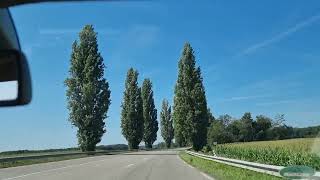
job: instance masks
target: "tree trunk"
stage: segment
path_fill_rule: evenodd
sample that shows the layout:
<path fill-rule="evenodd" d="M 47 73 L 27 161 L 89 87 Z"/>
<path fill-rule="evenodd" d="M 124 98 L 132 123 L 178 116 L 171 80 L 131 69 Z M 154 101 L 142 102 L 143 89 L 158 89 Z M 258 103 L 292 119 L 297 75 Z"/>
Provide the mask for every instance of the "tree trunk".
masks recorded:
<path fill-rule="evenodd" d="M 130 150 L 135 150 L 139 149 L 139 144 L 138 144 L 134 142 L 130 142 L 128 143 L 129 149 Z"/>
<path fill-rule="evenodd" d="M 145 143 L 145 147 L 148 149 L 152 149 L 152 144 L 150 143 Z"/>

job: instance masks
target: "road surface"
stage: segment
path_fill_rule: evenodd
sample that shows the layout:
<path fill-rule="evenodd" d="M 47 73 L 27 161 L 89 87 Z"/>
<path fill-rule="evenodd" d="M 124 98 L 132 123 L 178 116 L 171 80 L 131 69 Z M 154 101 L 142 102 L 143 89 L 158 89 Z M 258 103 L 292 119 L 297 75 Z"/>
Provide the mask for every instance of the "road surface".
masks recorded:
<path fill-rule="evenodd" d="M 144 152 L 140 152 L 117 155 L 108 155 L 62 161 L 24 166 L 2 169 L 0 169 L 0 180 L 110 180 L 170 180 L 208 180 L 212 179 L 205 174 L 198 171 L 197 169 L 193 168 L 182 161 L 179 157 L 177 151 L 148 151 Z"/>

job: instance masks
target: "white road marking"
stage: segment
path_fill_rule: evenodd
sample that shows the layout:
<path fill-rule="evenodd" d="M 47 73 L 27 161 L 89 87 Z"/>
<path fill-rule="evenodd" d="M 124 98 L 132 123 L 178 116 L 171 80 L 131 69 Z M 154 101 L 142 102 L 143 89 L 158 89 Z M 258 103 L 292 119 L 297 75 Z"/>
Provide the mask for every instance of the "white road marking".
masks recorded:
<path fill-rule="evenodd" d="M 127 168 L 133 166 L 135 164 L 130 164 L 126 166 Z"/>
<path fill-rule="evenodd" d="M 187 163 L 183 160 L 182 159 L 178 157 L 178 159 L 180 159 L 180 161 L 181 161 L 186 165 L 191 168 L 195 168 L 194 167 Z"/>
<path fill-rule="evenodd" d="M 210 180 L 215 180 L 213 178 L 206 174 L 202 172 L 200 172 L 203 176 Z"/>
<path fill-rule="evenodd" d="M 199 173 L 201 174 L 206 178 L 210 180 L 214 180 L 215 179 L 210 176 L 202 172 Z M 189 166 L 189 167 L 194 169 L 195 168 L 183 160 L 181 158 L 177 156 L 179 160 L 181 160 L 185 165 Z"/>
<path fill-rule="evenodd" d="M 148 160 L 148 158 L 143 158 L 144 161 Z"/>
<path fill-rule="evenodd" d="M 58 168 L 51 169 L 42 171 L 35 172 L 33 173 L 25 174 L 18 176 L 8 178 L 0 179 L 1 180 L 10 180 L 22 178 L 33 175 L 49 172 L 65 169 L 70 168 L 77 167 L 93 163 L 100 162 L 107 160 L 108 159 L 104 159 L 102 160 L 94 161 L 78 164 L 74 165 L 70 165 Z"/>

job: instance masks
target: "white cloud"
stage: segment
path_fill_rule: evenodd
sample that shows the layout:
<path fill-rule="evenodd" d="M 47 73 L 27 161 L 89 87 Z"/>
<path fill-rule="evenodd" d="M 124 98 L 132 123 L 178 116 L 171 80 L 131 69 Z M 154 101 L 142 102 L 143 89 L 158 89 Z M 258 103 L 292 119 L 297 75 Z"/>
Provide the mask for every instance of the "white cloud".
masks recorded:
<path fill-rule="evenodd" d="M 154 43 L 157 38 L 159 32 L 159 28 L 158 26 L 150 25 L 143 25 L 139 24 L 132 27 L 128 32 L 128 39 L 130 39 L 132 43 L 134 43 L 135 46 L 144 47 Z"/>
<path fill-rule="evenodd" d="M 64 35 L 71 35 L 78 34 L 81 30 L 81 28 L 44 28 L 39 30 L 40 35 L 51 35 L 55 36 Z M 96 32 L 101 35 L 116 35 L 120 33 L 120 31 L 116 29 L 108 28 L 95 28 L 95 32 Z"/>
<path fill-rule="evenodd" d="M 64 36 L 73 35 L 78 36 L 78 34 L 81 30 L 81 28 L 41 28 L 43 29 L 39 29 L 39 34 L 43 36 L 41 36 L 37 39 L 30 43 L 24 42 L 26 43 L 22 44 L 22 49 L 24 53 L 25 53 L 27 57 L 31 57 L 35 50 L 41 47 L 43 47 L 56 46 L 58 41 L 59 41 L 63 40 Z M 118 30 L 111 28 L 95 28 L 95 31 L 100 35 L 117 36 L 120 32 L 120 30 Z M 51 41 L 49 41 L 45 39 L 48 38 L 55 38 Z"/>
<path fill-rule="evenodd" d="M 306 27 L 319 20 L 320 18 L 320 14 L 313 16 L 303 21 L 296 24 L 285 31 L 280 33 L 269 39 L 267 39 L 261 42 L 259 42 L 247 48 L 237 55 L 244 55 L 252 53 L 259 49 L 263 48 L 277 42 Z"/>
<path fill-rule="evenodd" d="M 134 64 L 141 62 L 140 59 L 141 55 L 145 54 L 145 51 L 152 48 L 158 40 L 160 29 L 158 26 L 146 24 L 137 24 L 126 28 L 126 30 L 121 32 L 121 36 L 113 43 L 113 51 L 109 55 L 109 59 L 114 67 L 119 68 L 128 68 L 124 64 L 124 62 L 127 62 L 126 65 L 131 66 Z M 140 55 L 139 59 L 136 57 Z"/>
<path fill-rule="evenodd" d="M 270 95 L 256 95 L 252 96 L 237 96 L 223 99 L 222 102 L 238 101 L 243 100 L 253 99 L 262 98 L 270 97 Z"/>
<path fill-rule="evenodd" d="M 274 105 L 287 104 L 297 102 L 294 100 L 282 100 L 278 101 L 268 102 L 258 103 L 255 105 L 259 106 L 270 106 Z"/>

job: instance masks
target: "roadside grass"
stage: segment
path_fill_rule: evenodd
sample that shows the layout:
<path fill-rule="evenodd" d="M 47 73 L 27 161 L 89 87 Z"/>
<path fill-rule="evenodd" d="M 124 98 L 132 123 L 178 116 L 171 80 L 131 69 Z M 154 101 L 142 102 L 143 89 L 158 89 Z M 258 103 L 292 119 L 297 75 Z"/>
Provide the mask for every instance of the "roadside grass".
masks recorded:
<path fill-rule="evenodd" d="M 0 158 L 12 157 L 25 156 L 41 155 L 52 154 L 69 153 L 71 153 L 82 152 L 78 149 L 80 148 L 66 148 L 62 149 L 53 149 L 35 150 L 24 150 L 8 151 L 0 152 Z"/>
<path fill-rule="evenodd" d="M 190 155 L 182 151 L 179 155 L 184 161 L 209 175 L 218 180 L 234 180 L 232 179 L 241 180 L 276 180 L 281 179 L 281 178 L 249 170 L 235 167 L 216 162 L 212 161 L 211 161 Z"/>
<path fill-rule="evenodd" d="M 0 160 L 0 169 L 3 168 L 15 167 L 20 166 L 36 164 L 52 162 L 68 160 L 72 159 L 76 159 L 90 157 L 96 156 L 109 155 L 125 153 L 130 152 L 128 151 L 109 151 L 111 152 L 96 153 L 98 154 L 93 153 L 77 154 L 71 155 L 73 154 L 67 155 L 62 155 L 56 154 L 56 157 L 54 153 L 53 152 L 53 156 L 47 157 L 41 157 L 42 154 L 35 154 L 41 156 L 39 157 L 31 157 L 24 159 L 19 159 L 19 156 L 17 159 L 13 159 L 5 161 L 1 161 L 1 157 Z M 25 156 L 23 157 L 27 157 L 29 156 Z"/>
<path fill-rule="evenodd" d="M 48 155 L 56 154 L 71 153 L 77 153 L 82 151 L 56 151 L 54 152 L 33 152 L 19 153 L 5 154 L 1 154 L 0 152 L 0 158 L 6 158 L 15 157 L 19 157 L 24 156 L 22 157 L 29 156 L 33 156 L 37 155 L 35 156 L 42 155 L 46 155 L 50 154 Z"/>
<path fill-rule="evenodd" d="M 0 162 L 0 169 L 2 168 L 6 168 L 20 166 L 35 164 L 51 162 L 67 160 L 88 157 L 89 157 L 93 155 L 81 154 L 79 155 L 74 155 L 58 157 L 52 157 L 40 158 L 34 159 L 16 160 L 4 162 Z"/>

